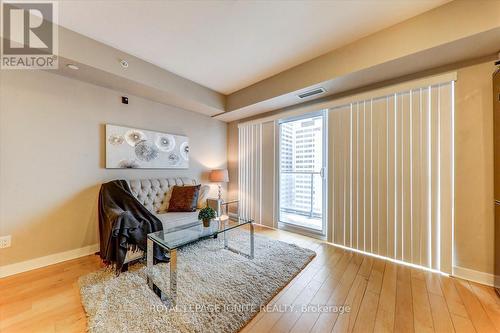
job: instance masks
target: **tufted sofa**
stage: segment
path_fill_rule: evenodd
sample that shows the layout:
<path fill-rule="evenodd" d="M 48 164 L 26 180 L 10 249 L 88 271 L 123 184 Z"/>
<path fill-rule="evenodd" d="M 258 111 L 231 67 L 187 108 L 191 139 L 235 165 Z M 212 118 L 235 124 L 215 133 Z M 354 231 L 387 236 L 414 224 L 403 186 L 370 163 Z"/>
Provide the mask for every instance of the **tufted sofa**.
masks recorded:
<path fill-rule="evenodd" d="M 161 178 L 151 179 L 131 180 L 127 181 L 132 193 L 137 199 L 141 203 L 161 221 L 163 225 L 163 229 L 166 230 L 197 221 L 198 211 L 194 212 L 166 212 L 167 207 L 166 198 L 170 190 L 174 185 L 181 186 L 199 184 L 195 179 L 183 177 L 178 177 L 174 178 Z M 128 251 L 125 262 L 129 262 L 142 257 L 143 253 L 141 251 L 137 252 Z"/>

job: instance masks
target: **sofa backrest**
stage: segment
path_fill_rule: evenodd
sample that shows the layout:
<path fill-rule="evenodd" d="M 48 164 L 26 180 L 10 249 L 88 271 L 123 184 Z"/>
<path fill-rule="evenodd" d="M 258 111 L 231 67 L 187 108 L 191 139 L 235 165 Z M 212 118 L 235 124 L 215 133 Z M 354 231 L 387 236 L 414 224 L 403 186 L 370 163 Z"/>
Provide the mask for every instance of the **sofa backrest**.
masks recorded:
<path fill-rule="evenodd" d="M 130 180 L 127 181 L 132 193 L 138 200 L 142 204 L 152 213 L 157 213 L 162 204 L 165 199 L 167 193 L 172 186 L 176 185 L 180 186 L 189 185 L 195 185 L 199 183 L 194 179 L 186 177 L 177 177 L 175 178 L 156 178 L 152 179 Z"/>

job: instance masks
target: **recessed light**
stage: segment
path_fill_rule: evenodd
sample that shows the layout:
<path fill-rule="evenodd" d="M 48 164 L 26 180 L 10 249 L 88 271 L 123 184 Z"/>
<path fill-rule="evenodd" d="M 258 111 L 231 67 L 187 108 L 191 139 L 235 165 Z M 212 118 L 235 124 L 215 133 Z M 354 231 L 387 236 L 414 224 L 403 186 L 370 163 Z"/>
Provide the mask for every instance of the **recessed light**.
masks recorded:
<path fill-rule="evenodd" d="M 73 64 L 68 64 L 65 66 L 73 70 L 78 70 L 79 68 L 77 65 Z"/>
<path fill-rule="evenodd" d="M 121 61 L 120 59 L 120 65 L 124 68 L 128 68 L 129 65 L 127 61 L 122 59 Z"/>

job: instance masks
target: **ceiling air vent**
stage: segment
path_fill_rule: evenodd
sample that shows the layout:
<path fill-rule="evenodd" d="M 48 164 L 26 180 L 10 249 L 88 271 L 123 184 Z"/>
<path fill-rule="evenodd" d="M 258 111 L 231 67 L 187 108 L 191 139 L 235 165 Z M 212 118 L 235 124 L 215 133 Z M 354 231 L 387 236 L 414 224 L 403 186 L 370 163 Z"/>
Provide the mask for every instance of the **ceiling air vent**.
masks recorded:
<path fill-rule="evenodd" d="M 316 95 L 321 94 L 326 92 L 327 91 L 323 88 L 321 87 L 319 88 L 318 88 L 308 91 L 302 93 L 297 95 L 298 97 L 302 99 L 310 97 Z"/>

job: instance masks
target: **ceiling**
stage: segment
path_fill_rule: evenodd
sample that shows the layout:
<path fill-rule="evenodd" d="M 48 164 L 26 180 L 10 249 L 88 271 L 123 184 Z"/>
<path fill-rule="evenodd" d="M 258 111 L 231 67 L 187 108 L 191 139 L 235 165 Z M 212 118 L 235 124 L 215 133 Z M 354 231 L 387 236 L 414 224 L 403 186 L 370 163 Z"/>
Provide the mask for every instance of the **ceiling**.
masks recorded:
<path fill-rule="evenodd" d="M 448 2 L 450 0 L 384 0 L 346 1 L 340 0 L 324 1 L 120 1 L 65 0 L 59 3 L 59 24 L 67 28 L 128 53 L 223 94 L 229 94 L 372 33 L 400 22 Z"/>

